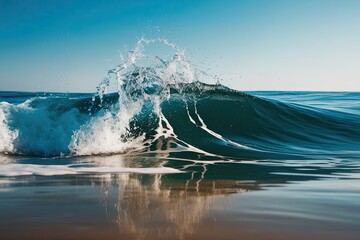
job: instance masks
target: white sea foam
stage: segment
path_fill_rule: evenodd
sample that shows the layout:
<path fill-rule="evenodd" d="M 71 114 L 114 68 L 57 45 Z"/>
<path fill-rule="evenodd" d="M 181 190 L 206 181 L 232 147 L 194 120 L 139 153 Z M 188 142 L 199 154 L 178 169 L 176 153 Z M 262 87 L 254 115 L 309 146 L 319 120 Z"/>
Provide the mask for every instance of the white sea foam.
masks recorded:
<path fill-rule="evenodd" d="M 34 98 L 30 99 L 23 103 L 18 105 L 14 105 L 9 103 L 0 103 L 0 151 L 9 153 L 22 154 L 41 155 L 45 156 L 52 155 L 59 155 L 68 152 L 68 144 L 73 131 L 81 126 L 82 121 L 83 123 L 89 116 L 79 113 L 78 109 L 74 108 L 61 112 L 55 110 L 51 104 L 49 99 Z M 36 100 L 36 107 L 30 105 Z"/>
<path fill-rule="evenodd" d="M 10 130 L 9 126 L 8 125 L 8 119 L 9 111 L 12 106 L 13 105 L 6 102 L 0 102 L 0 152 L 4 152 L 6 153 L 10 152 L 14 152 L 14 143 L 13 145 L 14 140 L 18 137 L 18 130 Z"/>
<path fill-rule="evenodd" d="M 76 167 L 76 165 L 45 165 L 23 164 L 8 164 L 4 165 L 0 165 L 0 176 L 10 177 L 17 176 L 27 176 L 34 175 L 45 176 L 68 175 L 91 174 L 101 174 L 108 173 L 112 174 L 123 173 L 129 173 L 152 174 L 162 174 L 181 173 L 181 171 L 176 169 L 167 167 L 147 168 L 138 168 L 116 167 L 103 166 L 85 167 Z"/>
<path fill-rule="evenodd" d="M 126 152 L 131 149 L 142 149 L 144 137 L 142 136 L 135 138 L 130 137 L 128 134 L 129 123 L 134 115 L 139 110 L 134 107 L 129 110 L 125 109 L 114 114 L 110 112 L 105 112 L 104 116 L 93 118 L 88 123 L 84 125 L 78 130 L 74 132 L 70 143 L 68 147 L 73 155 L 90 155 L 106 153 L 106 154 Z"/>

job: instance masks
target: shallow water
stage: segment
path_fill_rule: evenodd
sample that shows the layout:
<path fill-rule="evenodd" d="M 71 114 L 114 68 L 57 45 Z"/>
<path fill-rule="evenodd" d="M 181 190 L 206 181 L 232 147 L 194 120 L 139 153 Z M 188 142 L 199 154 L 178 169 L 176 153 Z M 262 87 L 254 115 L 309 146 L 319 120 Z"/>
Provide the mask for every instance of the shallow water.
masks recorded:
<path fill-rule="evenodd" d="M 0 179 L 0 232 L 3 239 L 111 239 L 120 238 L 149 239 L 235 239 L 243 238 L 250 239 L 357 239 L 359 235 L 360 184 L 358 167 L 348 171 L 345 166 L 341 169 L 315 167 L 292 166 L 291 162 L 288 166 L 241 164 L 208 165 L 208 174 L 201 175 L 201 169 L 194 174 L 190 173 L 145 175 L 141 174 L 113 174 L 9 177 Z M 138 159 L 138 164 L 145 164 L 150 159 Z M 126 159 L 119 158 L 125 165 Z M 101 161 L 108 161 L 105 156 Z M 32 161 L 30 158 L 22 161 Z M 112 156 L 110 161 L 117 157 Z"/>

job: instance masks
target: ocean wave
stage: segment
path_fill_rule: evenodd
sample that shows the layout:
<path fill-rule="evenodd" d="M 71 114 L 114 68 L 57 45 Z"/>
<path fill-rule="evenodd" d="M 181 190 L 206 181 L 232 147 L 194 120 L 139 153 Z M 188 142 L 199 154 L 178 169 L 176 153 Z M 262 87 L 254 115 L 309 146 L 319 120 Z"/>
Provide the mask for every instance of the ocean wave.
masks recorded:
<path fill-rule="evenodd" d="M 109 71 L 108 76 L 99 84 L 96 94 L 78 94 L 20 93 L 4 92 L 0 94 L 0 152 L 7 154 L 29 155 L 48 157 L 61 156 L 104 155 L 122 153 L 160 151 L 177 152 L 182 151 L 193 152 L 197 157 L 202 156 L 220 158 L 253 159 L 271 158 L 276 159 L 302 159 L 323 156 L 331 157 L 341 155 L 347 152 L 357 153 L 360 133 L 360 121 L 358 114 L 288 103 L 255 96 L 228 88 L 220 84 L 206 84 L 201 81 L 203 77 L 210 77 L 194 67 L 186 58 L 183 51 L 165 39 L 146 40 L 142 38 L 117 67 Z M 168 46 L 175 52 L 172 58 L 165 60 L 155 56 L 152 63 L 146 67 L 139 63 L 142 58 L 149 59 L 144 54 L 144 47 L 154 42 L 159 42 Z M 117 83 L 118 91 L 107 95 L 107 88 L 112 80 Z"/>

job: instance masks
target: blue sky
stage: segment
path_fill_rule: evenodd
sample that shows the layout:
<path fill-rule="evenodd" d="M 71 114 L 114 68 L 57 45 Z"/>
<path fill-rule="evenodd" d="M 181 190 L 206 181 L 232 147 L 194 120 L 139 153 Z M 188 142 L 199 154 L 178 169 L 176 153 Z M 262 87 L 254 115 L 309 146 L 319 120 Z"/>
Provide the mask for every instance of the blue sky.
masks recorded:
<path fill-rule="evenodd" d="M 261 0 L 244 1 L 238 0 L 197 0 L 167 1 L 163 0 L 151 1 L 87 1 L 67 0 L 59 1 L 49 0 L 43 1 L 25 0 L 0 0 L 0 90 L 47 91 L 93 92 L 98 83 L 103 79 L 107 70 L 119 63 L 119 52 L 123 51 L 125 46 L 131 48 L 141 36 L 150 37 L 160 36 L 168 39 L 185 49 L 188 56 L 197 66 L 222 77 L 224 84 L 239 90 L 305 90 L 360 91 L 360 1 L 304 0 L 299 1 Z"/>

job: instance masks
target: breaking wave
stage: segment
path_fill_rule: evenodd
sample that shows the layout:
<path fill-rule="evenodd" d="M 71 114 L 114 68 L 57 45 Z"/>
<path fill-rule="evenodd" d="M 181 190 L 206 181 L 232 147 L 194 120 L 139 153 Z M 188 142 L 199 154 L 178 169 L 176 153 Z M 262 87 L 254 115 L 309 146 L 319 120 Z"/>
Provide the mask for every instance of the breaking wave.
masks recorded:
<path fill-rule="evenodd" d="M 195 153 L 194 158 L 208 157 L 242 159 L 255 159 L 270 158 L 275 159 L 290 158 L 303 159 L 324 156 L 339 156 L 350 152 L 358 154 L 358 147 L 360 132 L 360 118 L 358 114 L 277 101 L 233 90 L 220 84 L 204 84 L 204 80 L 212 77 L 197 69 L 186 59 L 184 51 L 164 39 L 156 39 L 148 40 L 141 38 L 132 51 L 127 52 L 118 66 L 108 72 L 107 76 L 99 85 L 95 94 L 26 93 L 8 92 L 0 92 L 0 152 L 6 154 L 27 155 L 48 157 L 114 154 L 136 152 L 171 151 L 175 152 L 184 151 Z M 168 47 L 173 53 L 169 59 L 147 56 L 145 47 L 158 42 Z M 114 82 L 118 90 L 108 95 L 108 88 Z"/>

